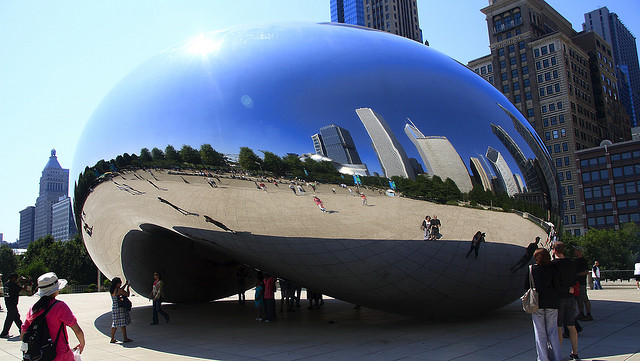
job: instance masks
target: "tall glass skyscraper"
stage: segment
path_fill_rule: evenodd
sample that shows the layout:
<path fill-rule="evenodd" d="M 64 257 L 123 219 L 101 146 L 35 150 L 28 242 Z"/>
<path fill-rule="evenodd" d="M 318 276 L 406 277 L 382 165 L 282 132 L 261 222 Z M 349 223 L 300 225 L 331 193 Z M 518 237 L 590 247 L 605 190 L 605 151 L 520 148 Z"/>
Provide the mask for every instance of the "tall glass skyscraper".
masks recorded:
<path fill-rule="evenodd" d="M 584 30 L 592 31 L 598 34 L 612 46 L 613 54 L 601 54 L 606 57 L 613 55 L 617 69 L 616 74 L 618 80 L 619 96 L 628 114 L 631 118 L 632 126 L 637 126 L 640 115 L 640 69 L 636 41 L 633 35 L 622 22 L 615 13 L 609 11 L 606 6 L 588 13 L 584 14 L 585 22 L 583 25 Z"/>
<path fill-rule="evenodd" d="M 330 7 L 331 5 L 331 21 L 334 22 L 350 24 L 354 25 L 365 26 L 364 13 L 364 0 L 331 0 Z"/>
<path fill-rule="evenodd" d="M 356 149 L 355 144 L 349 132 L 349 131 L 334 124 L 320 128 L 321 140 L 321 148 L 324 149 L 326 156 L 336 162 L 343 164 L 361 164 L 361 161 Z M 315 143 L 316 139 L 314 137 L 314 147 L 316 147 L 316 154 L 318 149 Z"/>

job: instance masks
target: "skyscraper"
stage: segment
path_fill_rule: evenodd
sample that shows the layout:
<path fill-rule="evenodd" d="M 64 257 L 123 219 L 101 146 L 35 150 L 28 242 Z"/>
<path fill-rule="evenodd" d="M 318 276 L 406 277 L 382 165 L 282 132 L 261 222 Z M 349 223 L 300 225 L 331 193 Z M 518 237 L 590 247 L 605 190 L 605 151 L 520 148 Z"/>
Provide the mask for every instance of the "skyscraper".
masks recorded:
<path fill-rule="evenodd" d="M 405 37 L 422 43 L 422 31 L 419 26 L 416 1 L 417 0 L 331 0 L 331 21 L 336 22 L 364 26 L 384 31 Z"/>
<path fill-rule="evenodd" d="M 471 179 L 468 171 L 460 156 L 446 137 L 442 136 L 426 136 L 413 124 L 405 124 L 405 133 L 417 149 L 425 165 L 427 173 L 432 176 L 436 175 L 444 180 L 449 178 L 455 182 L 461 192 L 467 192 L 471 191 L 472 187 Z"/>
<path fill-rule="evenodd" d="M 613 57 L 616 67 L 617 82 L 620 98 L 630 117 L 632 122 L 632 126 L 637 126 L 640 115 L 640 69 L 636 43 L 636 39 L 619 18 L 617 14 L 609 11 L 606 6 L 588 13 L 584 14 L 585 22 L 583 25 L 583 30 L 592 31 L 598 34 L 608 43 L 612 46 L 612 51 L 604 52 L 600 55 L 606 59 L 610 59 Z"/>
<path fill-rule="evenodd" d="M 368 132 L 385 177 L 390 178 L 393 176 L 399 176 L 407 178 L 415 179 L 415 172 L 403 148 L 382 116 L 376 113 L 371 108 L 360 108 L 355 111 Z"/>
<path fill-rule="evenodd" d="M 52 206 L 52 235 L 55 240 L 66 241 L 74 237 L 77 232 L 77 228 L 75 224 L 72 207 L 71 200 L 69 197 L 62 197 L 59 201 Z"/>
<path fill-rule="evenodd" d="M 468 66 L 500 90 L 520 111 L 539 135 L 551 156 L 553 164 L 547 164 L 546 157 L 538 158 L 541 169 L 556 167 L 562 202 L 554 194 L 557 184 L 556 179 L 546 179 L 545 186 L 549 188 L 552 205 L 559 204 L 561 210 L 566 210 L 564 229 L 578 235 L 585 230 L 580 209 L 567 206 L 579 202 L 577 189 L 579 184 L 576 176 L 575 151 L 596 146 L 606 137 L 613 125 L 606 123 L 617 117 L 598 117 L 601 112 L 614 111 L 615 107 L 606 107 L 608 99 L 619 102 L 618 87 L 607 89 L 607 98 L 594 91 L 592 68 L 589 50 L 582 47 L 583 42 L 576 42 L 578 34 L 564 17 L 543 0 L 491 0 L 489 5 L 481 10 L 486 16 L 491 52 L 491 61 L 485 56 L 470 62 Z M 610 45 L 603 44 L 605 49 Z"/>
<path fill-rule="evenodd" d="M 364 0 L 331 0 L 330 4 L 331 8 L 331 21 L 333 22 L 350 24 L 354 25 L 365 26 L 364 15 Z"/>
<path fill-rule="evenodd" d="M 28 206 L 20 212 L 20 226 L 18 244 L 18 248 L 27 248 L 28 244 L 32 242 L 34 239 L 35 206 Z"/>
<path fill-rule="evenodd" d="M 513 196 L 518 193 L 518 187 L 512 172 L 506 161 L 505 161 L 500 152 L 489 146 L 486 153 L 486 158 L 488 159 L 501 186 L 504 190 L 509 196 Z"/>
<path fill-rule="evenodd" d="M 42 175 L 40 180 L 39 195 L 36 201 L 35 209 L 34 234 L 34 239 L 38 239 L 47 235 L 52 234 L 52 207 L 54 203 L 57 203 L 61 196 L 68 197 L 69 170 L 61 167 L 57 159 L 55 149 L 52 149 L 49 160 L 43 170 Z"/>
<path fill-rule="evenodd" d="M 311 136 L 313 142 L 314 148 L 315 153 L 324 156 L 326 156 L 326 149 L 325 149 L 321 134 L 317 133 Z"/>
<path fill-rule="evenodd" d="M 361 161 L 352 138 L 349 131 L 334 124 L 332 124 L 327 126 L 320 128 L 321 137 L 318 139 L 321 145 L 321 149 L 324 149 L 325 155 L 335 161 L 342 164 L 361 164 Z M 316 147 L 316 139 L 314 137 L 314 147 Z M 319 154 L 318 149 L 316 148 L 316 153 Z"/>
<path fill-rule="evenodd" d="M 474 157 L 470 157 L 470 166 L 475 182 L 482 185 L 482 186 L 485 191 L 489 190 L 490 191 L 492 190 L 491 181 L 484 168 L 479 158 Z"/>

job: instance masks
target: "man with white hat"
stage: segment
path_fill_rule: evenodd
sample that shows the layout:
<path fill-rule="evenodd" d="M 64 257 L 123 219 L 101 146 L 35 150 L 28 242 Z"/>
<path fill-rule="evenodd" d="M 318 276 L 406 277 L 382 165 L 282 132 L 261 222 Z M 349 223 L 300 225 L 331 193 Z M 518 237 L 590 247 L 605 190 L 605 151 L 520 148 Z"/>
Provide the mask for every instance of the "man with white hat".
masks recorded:
<path fill-rule="evenodd" d="M 78 349 L 81 354 L 85 345 L 85 340 L 83 331 L 79 326 L 76 318 L 66 303 L 55 298 L 58 294 L 67 284 L 67 280 L 63 279 L 59 279 L 55 273 L 50 272 L 43 275 L 38 278 L 38 290 L 36 293 L 40 298 L 27 313 L 26 319 L 22 326 L 21 340 L 26 341 L 24 338 L 25 333 L 35 318 L 44 312 L 48 312 L 46 316 L 47 325 L 52 339 L 55 338 L 57 355 L 54 361 L 61 360 L 74 360 L 73 351 L 69 348 L 67 332 L 65 326 L 69 327 L 74 331 L 79 343 L 73 350 Z"/>

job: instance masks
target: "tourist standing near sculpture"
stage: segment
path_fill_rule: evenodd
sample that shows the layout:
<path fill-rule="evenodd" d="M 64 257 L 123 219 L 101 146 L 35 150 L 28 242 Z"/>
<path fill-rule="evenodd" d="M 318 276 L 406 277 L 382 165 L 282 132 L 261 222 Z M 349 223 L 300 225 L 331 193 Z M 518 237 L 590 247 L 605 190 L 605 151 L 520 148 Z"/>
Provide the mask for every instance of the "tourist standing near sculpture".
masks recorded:
<path fill-rule="evenodd" d="M 17 306 L 18 306 L 19 293 L 24 287 L 18 283 L 18 274 L 12 273 L 9 277 L 9 282 L 7 282 L 5 286 L 7 291 L 7 295 L 5 295 L 5 304 L 7 313 L 2 331 L 0 334 L 0 338 L 9 338 L 9 331 L 12 323 L 14 323 L 20 331 L 22 324 Z"/>
<path fill-rule="evenodd" d="M 634 274 L 637 286 L 637 289 L 640 290 L 640 259 L 635 263 L 634 270 Z"/>
<path fill-rule="evenodd" d="M 265 318 L 264 322 L 270 322 L 276 320 L 275 303 L 275 285 L 276 279 L 271 275 L 267 275 L 264 281 L 264 296 Z"/>
<path fill-rule="evenodd" d="M 572 347 L 571 359 L 579 359 L 577 354 L 578 348 L 578 334 L 575 325 L 575 300 L 573 294 L 573 286 L 575 286 L 577 274 L 575 264 L 573 261 L 565 257 L 564 253 L 565 247 L 562 241 L 556 241 L 553 248 L 555 260 L 551 263 L 555 268 L 559 283 L 558 296 L 559 300 L 558 311 L 558 332 L 561 344 L 563 339 L 562 326 L 566 326 L 569 331 L 569 336 Z"/>
<path fill-rule="evenodd" d="M 599 261 L 595 261 L 594 265 L 592 268 L 592 277 L 594 284 L 594 290 L 600 290 L 602 289 L 600 277 L 601 277 L 599 266 Z"/>
<path fill-rule="evenodd" d="M 512 273 L 514 273 L 519 269 L 527 265 L 533 256 L 535 251 L 538 249 L 538 245 L 540 241 L 540 237 L 536 237 L 534 242 L 530 243 L 527 247 L 525 254 L 521 257 L 519 261 L 510 268 Z"/>
<path fill-rule="evenodd" d="M 429 215 L 427 215 L 423 221 L 420 227 L 424 232 L 424 236 L 423 240 L 425 241 L 429 240 L 430 235 L 430 231 L 431 225 L 430 226 L 431 219 Z"/>
<path fill-rule="evenodd" d="M 265 318 L 264 311 L 264 285 L 261 278 L 257 278 L 255 284 L 255 293 L 254 300 L 255 298 L 254 304 L 257 312 L 257 316 L 256 321 L 261 321 Z"/>
<path fill-rule="evenodd" d="M 437 240 L 441 235 L 439 232 L 440 226 L 441 228 L 441 223 L 436 214 L 435 213 L 433 217 L 431 220 L 431 230 L 430 239 L 433 240 Z"/>
<path fill-rule="evenodd" d="M 592 321 L 593 319 L 591 312 L 591 304 L 587 294 L 587 275 L 590 271 L 586 260 L 583 256 L 584 249 L 580 246 L 574 246 L 574 251 L 577 274 L 577 278 L 580 289 L 579 295 L 576 297 L 577 305 L 579 312 L 577 319 L 583 321 Z M 584 312 L 586 308 L 586 316 Z"/>
<path fill-rule="evenodd" d="M 551 360 L 558 361 L 562 360 L 561 353 L 560 340 L 558 336 L 558 295 L 559 283 L 556 274 L 556 270 L 551 264 L 550 254 L 545 248 L 535 250 L 533 256 L 535 259 L 536 264 L 531 266 L 531 273 L 533 277 L 535 287 L 538 293 L 538 302 L 539 308 L 536 312 L 532 313 L 532 317 L 538 360 Z M 526 276 L 525 289 L 529 289 L 529 271 Z M 552 348 L 547 348 L 549 344 Z"/>
<path fill-rule="evenodd" d="M 151 325 L 158 325 L 158 314 L 161 314 L 165 319 L 168 324 L 170 318 L 168 314 L 161 309 L 161 305 L 163 300 L 164 294 L 164 284 L 162 280 L 159 272 L 154 272 L 154 281 L 150 297 L 153 303 L 153 317 Z"/>
<path fill-rule="evenodd" d="M 79 344 L 72 349 L 78 350 L 81 355 L 85 346 L 85 341 L 84 334 L 78 323 L 76 318 L 66 303 L 56 299 L 57 295 L 67 285 L 67 280 L 63 279 L 59 279 L 55 273 L 50 272 L 42 275 L 38 279 L 38 291 L 36 293 L 40 298 L 31 308 L 28 312 L 24 323 L 22 324 L 20 337 L 23 342 L 27 341 L 24 336 L 34 319 L 44 312 L 48 312 L 45 317 L 50 334 L 55 343 L 56 357 L 54 361 L 74 361 L 74 353 L 69 347 L 66 327 L 70 327 L 74 332 Z"/>
<path fill-rule="evenodd" d="M 122 296 L 126 297 L 130 296 L 129 284 L 128 280 L 122 288 L 122 280 L 118 277 L 115 277 L 111 282 L 110 291 L 112 302 L 112 315 L 111 338 L 110 343 L 116 343 L 115 334 L 118 326 L 120 327 L 123 335 L 123 342 L 131 342 L 132 340 L 128 338 L 127 333 L 126 326 L 130 324 L 131 322 L 129 311 L 122 302 L 119 302 Z"/>

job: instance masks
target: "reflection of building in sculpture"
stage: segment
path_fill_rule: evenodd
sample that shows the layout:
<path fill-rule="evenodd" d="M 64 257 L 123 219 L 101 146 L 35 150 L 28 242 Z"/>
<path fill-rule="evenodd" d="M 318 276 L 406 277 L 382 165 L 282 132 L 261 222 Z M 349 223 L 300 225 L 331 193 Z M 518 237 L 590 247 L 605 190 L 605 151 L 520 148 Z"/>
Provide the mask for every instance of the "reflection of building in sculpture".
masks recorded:
<path fill-rule="evenodd" d="M 52 208 L 53 204 L 58 202 L 59 198 L 63 196 L 68 196 L 69 170 L 62 168 L 57 159 L 55 149 L 52 149 L 50 158 L 42 172 L 39 195 L 36 201 L 35 212 L 34 240 L 48 235 L 52 233 Z"/>
<path fill-rule="evenodd" d="M 413 143 L 417 149 L 425 165 L 428 174 L 432 176 L 436 175 L 444 180 L 448 178 L 454 181 L 460 190 L 465 193 L 471 191 L 472 187 L 471 179 L 464 163 L 455 149 L 446 137 L 442 136 L 426 136 L 413 124 L 405 124 L 405 133 Z"/>
<path fill-rule="evenodd" d="M 349 131 L 334 124 L 320 128 L 320 136 L 318 140 L 325 153 L 319 153 L 316 144 L 316 138 L 312 137 L 314 141 L 314 148 L 316 149 L 316 153 L 324 155 L 339 163 L 346 164 L 361 164 L 361 161 L 352 138 Z"/>
<path fill-rule="evenodd" d="M 324 156 L 326 156 L 327 153 L 320 133 L 317 133 L 311 136 L 311 137 L 313 141 L 314 149 L 315 153 Z"/>
<path fill-rule="evenodd" d="M 526 182 L 527 190 L 535 192 L 542 191 L 543 187 L 542 183 L 535 168 L 533 160 L 526 157 L 521 149 L 509 134 L 500 125 L 491 124 L 492 131 L 500 140 L 505 147 L 509 152 L 515 161 L 518 167 L 523 174 Z M 518 177 L 515 180 L 518 186 L 519 192 L 523 192 L 525 188 L 525 185 L 519 175 L 515 175 Z"/>
<path fill-rule="evenodd" d="M 52 206 L 52 235 L 55 240 L 66 241 L 72 239 L 77 232 L 71 203 L 71 199 L 67 196 L 59 198 L 60 200 Z"/>
<path fill-rule="evenodd" d="M 298 158 L 302 161 L 309 158 L 317 162 L 327 161 L 332 163 L 333 166 L 337 169 L 339 173 L 344 174 L 351 175 L 368 176 L 370 175 L 368 170 L 366 164 L 343 164 L 335 161 L 328 157 L 313 153 L 305 153 Z"/>
<path fill-rule="evenodd" d="M 519 193 L 525 192 L 526 190 L 525 186 L 521 177 L 519 174 L 514 174 L 514 181 L 515 181 L 517 186 L 518 192 Z"/>
<path fill-rule="evenodd" d="M 472 172 L 474 181 L 478 184 L 482 184 L 484 191 L 491 191 L 492 189 L 491 183 L 490 179 L 481 163 L 479 159 L 475 157 L 470 157 L 470 168 Z"/>
<path fill-rule="evenodd" d="M 411 165 L 410 161 L 401 145 L 382 116 L 376 113 L 371 108 L 358 108 L 356 112 L 366 129 L 372 141 L 373 146 L 385 176 L 389 178 L 393 176 L 399 176 L 407 178 L 415 179 L 415 172 Z"/>
<path fill-rule="evenodd" d="M 512 173 L 507 163 L 500 153 L 496 150 L 490 146 L 489 146 L 487 150 L 486 157 L 489 161 L 499 182 L 504 190 L 509 196 L 513 196 L 518 192 L 518 188 Z"/>

